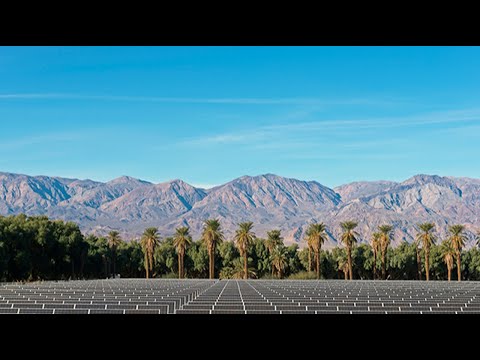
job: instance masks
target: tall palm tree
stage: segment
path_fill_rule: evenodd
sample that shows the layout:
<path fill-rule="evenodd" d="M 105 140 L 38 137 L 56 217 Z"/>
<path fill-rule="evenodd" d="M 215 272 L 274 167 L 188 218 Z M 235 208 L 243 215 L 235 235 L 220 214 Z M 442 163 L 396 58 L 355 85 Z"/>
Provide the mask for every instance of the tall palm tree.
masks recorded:
<path fill-rule="evenodd" d="M 448 275 L 448 281 L 451 281 L 451 273 L 453 268 L 454 262 L 455 249 L 454 249 L 450 240 L 446 240 L 442 242 L 441 247 L 441 253 L 443 257 L 445 263 L 446 263 Z"/>
<path fill-rule="evenodd" d="M 238 224 L 239 228 L 236 232 L 234 239 L 241 256 L 244 258 L 244 279 L 248 279 L 248 248 L 255 238 L 255 235 L 252 230 L 253 228 L 253 222 L 244 222 Z"/>
<path fill-rule="evenodd" d="M 306 241 L 308 250 L 308 272 L 311 272 L 312 270 L 312 260 L 311 262 L 312 257 L 311 255 L 313 246 L 312 242 L 312 238 L 308 235 L 308 230 L 307 228 L 306 236 L 304 240 Z"/>
<path fill-rule="evenodd" d="M 283 273 L 288 263 L 288 258 L 287 249 L 283 246 L 277 246 L 273 251 L 271 256 L 270 257 L 272 263 L 272 267 L 276 269 L 279 278 L 283 278 Z"/>
<path fill-rule="evenodd" d="M 185 271 L 184 264 L 184 259 L 186 248 L 191 245 L 192 241 L 189 231 L 189 227 L 178 227 L 174 236 L 174 241 L 173 243 L 176 249 L 178 255 L 179 277 L 181 279 L 183 279 L 185 275 L 184 272 Z"/>
<path fill-rule="evenodd" d="M 150 227 L 145 230 L 142 237 L 141 242 L 142 248 L 144 252 L 144 262 L 146 273 L 146 278 L 149 279 L 149 273 L 153 270 L 154 260 L 154 253 L 155 249 L 159 242 L 160 237 L 158 233 L 158 229 L 155 227 Z"/>
<path fill-rule="evenodd" d="M 380 244 L 381 234 L 382 233 L 376 232 L 372 234 L 371 244 L 373 252 L 374 257 L 373 266 L 373 279 L 375 280 L 377 277 L 377 261 L 378 253 L 380 249 Z"/>
<path fill-rule="evenodd" d="M 451 235 L 449 239 L 455 251 L 457 266 L 457 277 L 458 281 L 461 281 L 461 252 L 464 245 L 467 239 L 466 235 L 464 234 L 465 226 L 457 224 L 449 227 L 449 231 Z"/>
<path fill-rule="evenodd" d="M 224 237 L 219 220 L 217 219 L 210 219 L 205 221 L 202 234 L 202 239 L 204 242 L 206 244 L 209 256 L 209 278 L 213 280 L 215 276 L 214 271 L 215 250 L 218 243 L 222 242 Z"/>
<path fill-rule="evenodd" d="M 384 281 L 386 278 L 386 256 L 389 244 L 390 244 L 393 227 L 390 225 L 382 225 L 378 227 L 378 229 L 381 235 L 380 238 L 381 257 L 382 265 L 382 277 Z"/>
<path fill-rule="evenodd" d="M 315 223 L 311 224 L 307 230 L 307 234 L 308 242 L 310 242 L 313 250 L 315 254 L 316 266 L 316 271 L 317 279 L 320 279 L 321 274 L 320 265 L 320 259 L 321 245 L 325 242 L 326 238 L 326 227 L 324 223 Z"/>
<path fill-rule="evenodd" d="M 116 254 L 118 246 L 121 244 L 122 240 L 120 236 L 118 231 L 110 231 L 107 237 L 107 243 L 112 252 L 113 268 L 113 272 L 114 278 L 116 275 Z"/>
<path fill-rule="evenodd" d="M 421 231 L 417 234 L 417 241 L 421 241 L 424 250 L 425 256 L 425 262 L 426 280 L 429 281 L 429 263 L 430 249 L 433 244 L 435 244 L 436 238 L 433 232 L 435 228 L 435 224 L 426 222 L 428 223 L 423 223 L 418 225 Z"/>
<path fill-rule="evenodd" d="M 350 280 L 353 280 L 352 261 L 352 250 L 353 246 L 357 241 L 358 233 L 354 229 L 357 227 L 358 223 L 353 221 L 345 221 L 340 224 L 343 230 L 343 233 L 341 237 L 341 241 L 346 245 L 347 253 L 348 271 Z"/>
<path fill-rule="evenodd" d="M 271 255 L 274 249 L 278 246 L 284 245 L 283 244 L 283 239 L 281 236 L 281 231 L 279 230 L 272 230 L 268 232 L 267 233 L 267 238 L 265 242 L 265 244 L 269 253 L 269 255 Z M 272 277 L 275 269 L 272 265 Z"/>

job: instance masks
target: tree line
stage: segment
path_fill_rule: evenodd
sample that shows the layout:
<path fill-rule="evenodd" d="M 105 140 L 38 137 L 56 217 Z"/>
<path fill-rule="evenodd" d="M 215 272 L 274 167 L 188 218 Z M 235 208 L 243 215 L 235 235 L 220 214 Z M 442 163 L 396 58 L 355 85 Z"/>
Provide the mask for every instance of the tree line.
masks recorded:
<path fill-rule="evenodd" d="M 200 240 L 193 241 L 188 227 L 178 227 L 173 236 L 161 238 L 157 228 L 147 228 L 139 240 L 124 241 L 116 230 L 103 237 L 82 234 L 77 224 L 58 220 L 51 220 L 44 216 L 29 216 L 23 215 L 0 217 L 0 281 L 27 281 L 106 278 L 118 275 L 127 278 L 243 278 L 342 279 L 451 280 L 454 268 L 458 280 L 480 280 L 480 233 L 478 237 L 477 246 L 465 252 L 465 228 L 462 224 L 449 226 L 449 237 L 440 242 L 435 233 L 434 223 L 419 224 L 417 237 L 413 243 L 404 242 L 395 248 L 391 247 L 393 227 L 387 224 L 379 226 L 368 244 L 358 244 L 357 222 L 347 221 L 340 224 L 342 230 L 341 245 L 329 250 L 321 249 L 327 238 L 325 223 L 310 224 L 306 232 L 305 248 L 300 250 L 297 244 L 286 246 L 279 230 L 270 230 L 265 239 L 255 236 L 253 222 L 240 223 L 232 241 L 226 241 L 220 222 L 216 219 L 205 220 Z"/>

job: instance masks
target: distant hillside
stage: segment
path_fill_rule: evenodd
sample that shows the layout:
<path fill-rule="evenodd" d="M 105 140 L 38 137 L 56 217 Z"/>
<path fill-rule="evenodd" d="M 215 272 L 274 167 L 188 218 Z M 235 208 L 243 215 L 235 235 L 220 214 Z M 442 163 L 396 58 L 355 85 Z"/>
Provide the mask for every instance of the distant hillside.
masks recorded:
<path fill-rule="evenodd" d="M 79 223 L 83 231 L 101 235 L 113 229 L 119 229 L 125 238 L 138 237 L 146 226 L 157 226 L 163 236 L 170 236 L 178 225 L 190 226 L 195 239 L 200 236 L 203 221 L 208 218 L 220 218 L 227 237 L 231 238 L 238 222 L 250 220 L 255 223 L 255 231 L 258 236 L 265 236 L 267 231 L 274 228 L 281 229 L 287 243 L 297 242 L 302 247 L 305 229 L 313 220 L 326 222 L 329 235 L 328 247 L 336 244 L 340 232 L 339 223 L 350 218 L 359 222 L 358 230 L 363 241 L 367 241 L 378 225 L 391 222 L 395 228 L 395 244 L 405 241 L 411 242 L 415 235 L 415 225 L 420 222 L 432 221 L 436 224 L 440 237 L 446 237 L 448 224 L 465 223 L 471 240 L 466 247 L 473 245 L 474 231 L 480 227 L 480 179 L 418 175 L 399 183 L 389 181 L 355 182 L 330 189 L 315 181 L 302 181 L 269 174 L 257 176 L 244 176 L 209 190 L 196 188 L 180 180 L 159 184 L 155 184 L 125 176 L 105 183 L 93 181 L 42 176 L 30 176 L 0 172 L 0 215 L 25 213 L 29 215 L 42 214 Z"/>

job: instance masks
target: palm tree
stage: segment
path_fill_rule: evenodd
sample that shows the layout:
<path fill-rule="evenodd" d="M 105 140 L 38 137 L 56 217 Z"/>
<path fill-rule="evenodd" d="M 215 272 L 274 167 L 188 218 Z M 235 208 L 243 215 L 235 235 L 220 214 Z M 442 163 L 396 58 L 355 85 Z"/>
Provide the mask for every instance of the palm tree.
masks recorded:
<path fill-rule="evenodd" d="M 219 220 L 217 219 L 210 219 L 205 221 L 202 234 L 202 239 L 204 242 L 206 244 L 209 256 L 209 278 L 213 280 L 215 276 L 214 271 L 214 264 L 215 250 L 218 243 L 222 242 L 224 237 Z"/>
<path fill-rule="evenodd" d="M 349 271 L 348 256 L 345 256 L 345 253 L 342 252 L 342 254 L 338 259 L 338 270 L 342 271 L 344 275 L 345 280 L 348 280 L 349 278 Z"/>
<path fill-rule="evenodd" d="M 288 263 L 288 258 L 287 249 L 283 246 L 277 246 L 273 251 L 271 256 L 270 256 L 272 264 L 272 267 L 277 270 L 278 277 L 281 278 L 283 277 L 283 273 Z"/>
<path fill-rule="evenodd" d="M 377 232 L 376 232 L 372 234 L 371 244 L 373 252 L 374 257 L 373 266 L 373 279 L 375 280 L 377 276 L 377 258 L 380 247 L 380 245 L 381 233 Z"/>
<path fill-rule="evenodd" d="M 425 262 L 426 280 L 429 281 L 429 261 L 430 249 L 433 244 L 435 244 L 436 238 L 433 232 L 435 228 L 435 224 L 426 222 L 428 223 L 423 223 L 418 225 L 421 231 L 417 236 L 417 241 L 421 241 L 425 254 Z"/>
<path fill-rule="evenodd" d="M 239 224 L 239 228 L 240 229 L 236 230 L 235 238 L 234 238 L 238 249 L 239 249 L 240 254 L 244 259 L 244 279 L 248 279 L 248 248 L 254 239 L 255 235 L 252 231 L 253 226 L 253 222 L 244 222 Z"/>
<path fill-rule="evenodd" d="M 312 263 L 311 258 L 312 248 L 312 241 L 311 237 L 308 236 L 308 230 L 307 228 L 306 236 L 304 240 L 306 241 L 308 250 L 308 272 L 311 272 L 312 270 Z"/>
<path fill-rule="evenodd" d="M 380 236 L 381 259 L 382 261 L 382 277 L 384 281 L 386 278 L 386 256 L 389 244 L 390 244 L 390 238 L 392 233 L 393 227 L 390 225 L 382 225 L 378 227 L 378 229 L 381 235 Z"/>
<path fill-rule="evenodd" d="M 477 243 L 476 242 L 477 247 L 480 247 L 480 230 L 478 230 L 477 233 L 476 237 Z"/>
<path fill-rule="evenodd" d="M 191 245 L 192 239 L 189 233 L 189 227 L 178 227 L 174 236 L 174 241 L 173 243 L 176 249 L 178 255 L 179 277 L 180 279 L 184 278 L 184 258 L 185 252 L 187 247 Z"/>
<path fill-rule="evenodd" d="M 145 230 L 142 237 L 141 243 L 144 253 L 144 262 L 146 273 L 146 278 L 149 279 L 149 272 L 153 270 L 154 260 L 154 253 L 155 249 L 159 242 L 159 238 L 158 229 L 154 227 L 150 227 Z"/>
<path fill-rule="evenodd" d="M 107 242 L 112 252 L 113 264 L 113 272 L 114 278 L 116 275 L 116 252 L 119 245 L 121 244 L 122 240 L 120 236 L 118 231 L 110 231 L 107 237 Z"/>
<path fill-rule="evenodd" d="M 348 271 L 350 280 L 353 280 L 352 269 L 352 250 L 353 246 L 357 241 L 358 233 L 353 230 L 357 227 L 358 223 L 353 221 L 345 221 L 340 224 L 343 230 L 343 233 L 341 237 L 341 241 L 345 244 L 347 251 Z"/>
<path fill-rule="evenodd" d="M 453 268 L 454 262 L 453 257 L 454 259 L 455 251 L 450 240 L 446 240 L 442 242 L 441 247 L 441 253 L 446 264 L 448 273 L 448 281 L 451 281 L 451 273 Z"/>
<path fill-rule="evenodd" d="M 321 272 L 320 269 L 320 259 L 321 245 L 325 242 L 326 238 L 326 229 L 325 224 L 321 223 L 315 223 L 310 225 L 307 231 L 307 236 L 309 244 L 310 243 L 315 254 L 317 279 L 320 279 Z"/>
<path fill-rule="evenodd" d="M 451 235 L 449 239 L 455 251 L 457 266 L 457 277 L 458 281 L 461 281 L 461 252 L 464 245 L 467 239 L 466 235 L 464 234 L 465 226 L 457 224 L 449 227 L 449 231 Z"/>
<path fill-rule="evenodd" d="M 267 233 L 267 239 L 265 242 L 265 244 L 269 253 L 269 255 L 271 255 L 274 249 L 278 246 L 282 246 L 283 244 L 283 239 L 281 236 L 281 231 L 279 230 L 272 230 L 268 232 Z M 272 265 L 272 277 L 275 269 Z"/>
<path fill-rule="evenodd" d="M 268 232 L 267 233 L 267 239 L 265 242 L 265 244 L 270 254 L 272 253 L 276 246 L 280 246 L 283 245 L 283 239 L 281 236 L 281 231 L 279 230 L 272 230 Z"/>

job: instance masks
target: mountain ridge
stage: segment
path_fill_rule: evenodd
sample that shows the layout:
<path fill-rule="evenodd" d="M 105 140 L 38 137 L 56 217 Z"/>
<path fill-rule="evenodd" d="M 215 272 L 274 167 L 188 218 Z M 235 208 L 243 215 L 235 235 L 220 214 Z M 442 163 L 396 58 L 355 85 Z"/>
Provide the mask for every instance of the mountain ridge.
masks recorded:
<path fill-rule="evenodd" d="M 215 217 L 221 219 L 227 238 L 231 239 L 239 221 L 254 221 L 256 235 L 264 237 L 269 229 L 280 228 L 286 243 L 297 243 L 302 247 L 304 234 L 309 222 L 324 221 L 330 233 L 326 247 L 337 245 L 340 234 L 339 222 L 352 219 L 358 222 L 361 241 L 369 241 L 372 232 L 382 223 L 392 223 L 395 227 L 395 244 L 405 241 L 412 242 L 415 236 L 415 226 L 418 222 L 431 221 L 436 224 L 440 238 L 445 238 L 449 224 L 462 223 L 466 225 L 470 239 L 468 246 L 473 243 L 473 234 L 480 225 L 480 179 L 459 177 L 419 174 L 400 182 L 384 180 L 374 181 L 357 181 L 331 188 L 313 180 L 307 181 L 283 177 L 270 173 L 254 176 L 246 175 L 209 189 L 198 188 L 178 179 L 156 184 L 125 175 L 107 182 L 44 176 L 37 176 L 0 172 L 0 215 L 24 213 L 28 215 L 43 215 L 79 223 L 82 231 L 102 235 L 112 229 L 118 229 L 125 238 L 139 237 L 146 226 L 157 226 L 163 236 L 171 236 L 176 226 L 190 225 L 194 238 L 199 238 L 204 219 Z"/>

